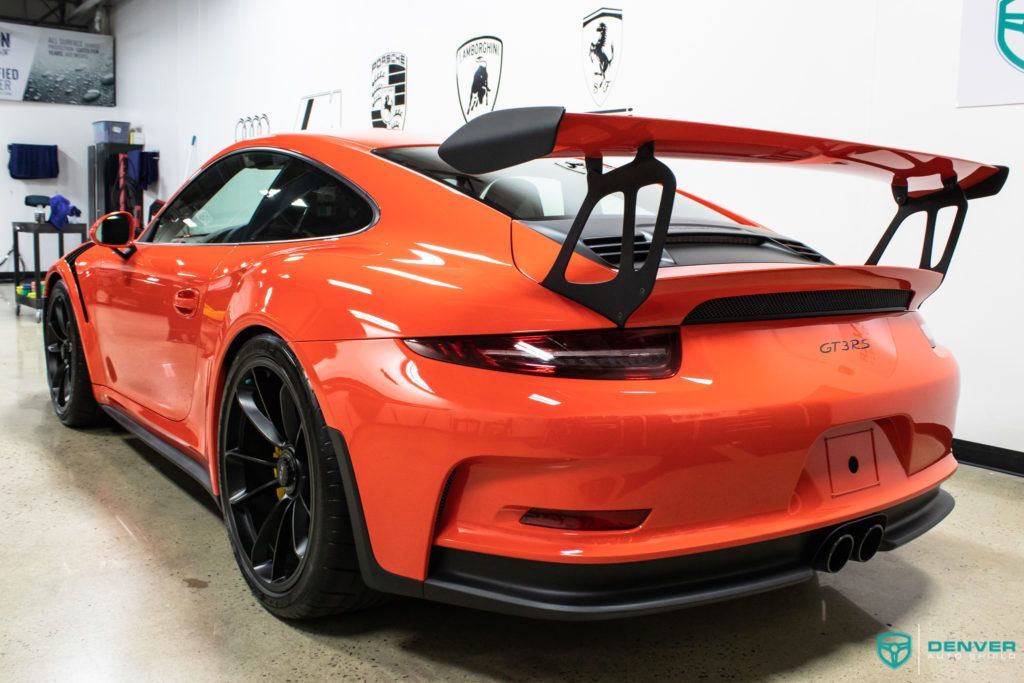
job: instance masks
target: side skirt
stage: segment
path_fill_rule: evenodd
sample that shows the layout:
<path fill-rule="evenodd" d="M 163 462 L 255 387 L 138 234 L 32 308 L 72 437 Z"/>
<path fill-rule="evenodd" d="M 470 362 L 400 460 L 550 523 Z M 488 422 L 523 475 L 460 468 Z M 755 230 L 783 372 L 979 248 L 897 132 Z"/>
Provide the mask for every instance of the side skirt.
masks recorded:
<path fill-rule="evenodd" d="M 212 484 L 208 471 L 199 463 L 182 451 L 142 425 L 126 412 L 116 406 L 107 404 L 101 404 L 101 408 L 120 425 L 202 485 L 207 492 L 216 500 L 217 498 L 213 493 Z"/>

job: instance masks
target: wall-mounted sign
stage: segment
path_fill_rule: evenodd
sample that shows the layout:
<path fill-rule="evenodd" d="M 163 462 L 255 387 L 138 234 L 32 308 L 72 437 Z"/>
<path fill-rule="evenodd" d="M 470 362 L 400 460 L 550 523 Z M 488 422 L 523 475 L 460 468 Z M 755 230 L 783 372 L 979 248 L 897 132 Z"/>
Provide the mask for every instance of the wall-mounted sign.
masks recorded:
<path fill-rule="evenodd" d="M 957 99 L 959 106 L 976 106 L 1024 103 L 1024 0 L 966 0 L 963 4 L 963 13 L 959 79 Z"/>
<path fill-rule="evenodd" d="M 604 104 L 616 79 L 622 53 L 623 13 L 621 9 L 602 8 L 583 18 L 581 42 L 584 76 L 588 90 L 595 103 L 599 106 Z"/>
<path fill-rule="evenodd" d="M 115 105 L 115 72 L 113 38 L 107 35 L 52 29 L 18 24 L 0 23 L 0 100 L 34 101 L 48 103 L 111 106 Z"/>
<path fill-rule="evenodd" d="M 468 121 L 495 108 L 502 69 L 503 45 L 501 39 L 493 36 L 480 36 L 467 41 L 458 48 L 456 55 L 457 85 L 460 107 L 464 119 Z"/>
<path fill-rule="evenodd" d="M 406 106 L 407 63 L 406 55 L 399 52 L 387 52 L 373 62 L 371 70 L 372 83 L 371 102 L 371 119 L 373 127 L 392 129 L 404 129 Z"/>

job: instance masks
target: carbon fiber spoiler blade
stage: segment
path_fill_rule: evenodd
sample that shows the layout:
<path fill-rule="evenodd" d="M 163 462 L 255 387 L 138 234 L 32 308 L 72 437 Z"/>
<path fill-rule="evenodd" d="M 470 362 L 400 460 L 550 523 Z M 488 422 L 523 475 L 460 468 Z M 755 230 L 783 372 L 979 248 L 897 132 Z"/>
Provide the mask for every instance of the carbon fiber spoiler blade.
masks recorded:
<path fill-rule="evenodd" d="M 968 200 L 999 194 L 1008 176 L 1008 168 L 953 157 L 803 135 L 674 120 L 626 116 L 568 113 L 561 107 L 530 107 L 495 111 L 476 118 L 455 131 L 439 148 L 440 158 L 464 173 L 488 173 L 543 157 L 586 157 L 589 191 L 554 264 L 542 285 L 598 312 L 621 327 L 649 295 L 656 278 L 675 193 L 675 175 L 654 157 L 663 157 L 808 166 L 870 177 L 888 183 L 898 206 L 896 214 L 866 264 L 876 265 L 898 229 L 909 216 L 923 211 L 927 217 L 920 267 L 946 274 L 964 221 Z M 622 235 L 623 264 L 632 263 L 636 192 L 651 183 L 663 186 L 663 197 L 654 229 L 650 253 L 640 269 L 625 267 L 609 282 L 583 284 L 566 281 L 565 270 L 595 203 L 608 194 L 621 191 L 627 200 Z M 932 258 L 936 218 L 940 208 L 956 207 L 956 213 L 947 243 L 937 261 Z M 637 154 L 635 160 L 606 174 L 600 164 L 605 155 Z"/>

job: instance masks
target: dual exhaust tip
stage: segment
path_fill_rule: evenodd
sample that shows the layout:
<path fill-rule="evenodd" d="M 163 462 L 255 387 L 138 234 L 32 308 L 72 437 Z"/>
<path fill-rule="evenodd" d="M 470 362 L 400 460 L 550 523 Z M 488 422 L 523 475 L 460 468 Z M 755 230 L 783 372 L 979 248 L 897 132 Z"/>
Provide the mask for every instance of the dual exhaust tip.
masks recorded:
<path fill-rule="evenodd" d="M 817 571 L 835 573 L 841 570 L 851 559 L 860 562 L 866 562 L 873 558 L 880 548 L 884 537 L 884 519 L 872 519 L 865 522 L 858 522 L 842 526 L 832 532 L 816 553 L 813 566 Z"/>

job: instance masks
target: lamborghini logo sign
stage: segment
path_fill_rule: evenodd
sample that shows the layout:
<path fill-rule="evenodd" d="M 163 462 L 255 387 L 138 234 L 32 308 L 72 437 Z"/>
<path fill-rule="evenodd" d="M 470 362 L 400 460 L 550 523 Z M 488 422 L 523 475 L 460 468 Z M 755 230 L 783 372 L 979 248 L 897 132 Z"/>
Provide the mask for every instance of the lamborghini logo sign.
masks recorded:
<path fill-rule="evenodd" d="M 997 18 L 996 42 L 1001 55 L 1012 65 L 1018 69 L 1024 71 L 1024 0 L 999 0 Z M 1018 11 L 1012 11 L 1015 4 Z"/>
<path fill-rule="evenodd" d="M 495 108 L 501 75 L 503 55 L 503 42 L 499 38 L 492 36 L 480 36 L 464 42 L 457 50 L 456 59 L 457 72 L 456 77 L 460 106 L 464 119 L 468 121 Z"/>

